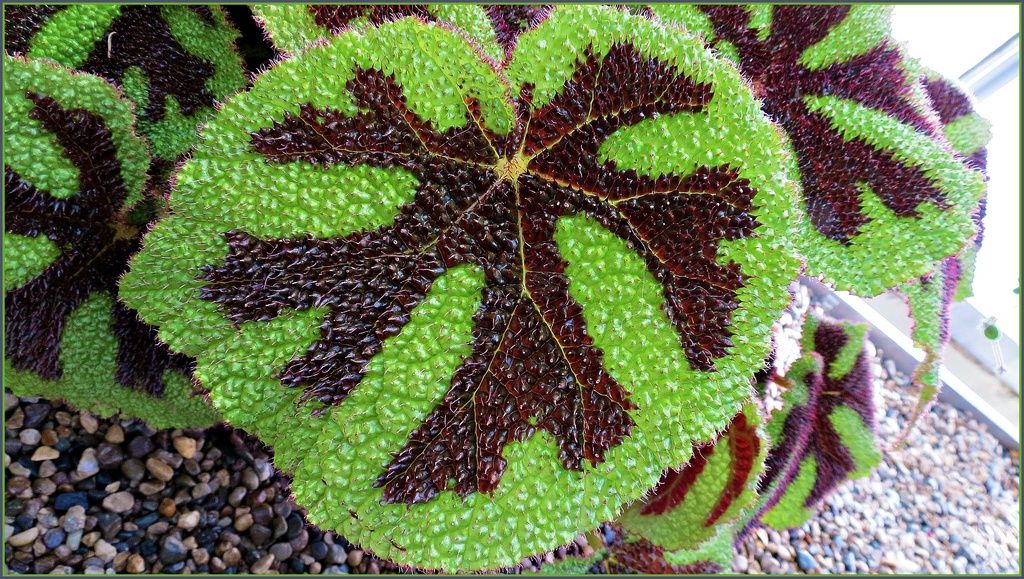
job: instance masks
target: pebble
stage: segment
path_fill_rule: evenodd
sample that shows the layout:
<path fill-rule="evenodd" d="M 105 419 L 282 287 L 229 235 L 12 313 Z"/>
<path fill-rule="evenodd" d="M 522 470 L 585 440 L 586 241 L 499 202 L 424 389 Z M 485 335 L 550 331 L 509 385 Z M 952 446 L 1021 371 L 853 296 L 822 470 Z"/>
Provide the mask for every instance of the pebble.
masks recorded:
<path fill-rule="evenodd" d="M 100 445 L 96 451 L 96 459 L 100 468 L 105 469 L 115 469 L 121 467 L 125 459 L 125 455 L 120 446 L 107 442 Z"/>
<path fill-rule="evenodd" d="M 100 538 L 94 545 L 94 551 L 96 556 L 104 563 L 108 563 L 112 561 L 117 554 L 116 548 L 106 541 Z"/>
<path fill-rule="evenodd" d="M 130 491 L 121 491 L 110 495 L 105 498 L 102 503 L 103 507 L 107 510 L 114 513 L 124 513 L 129 511 L 135 506 L 135 499 Z"/>
<path fill-rule="evenodd" d="M 130 480 L 136 482 L 141 481 L 145 475 L 145 469 L 144 464 L 139 458 L 132 457 L 125 460 L 121 466 L 122 473 Z"/>
<path fill-rule="evenodd" d="M 290 558 L 293 552 L 291 545 L 287 543 L 276 543 L 267 550 L 279 561 L 284 561 Z"/>
<path fill-rule="evenodd" d="M 270 570 L 270 567 L 275 563 L 275 556 L 269 553 L 259 558 L 258 561 L 251 566 L 249 571 L 253 574 L 263 574 Z"/>
<path fill-rule="evenodd" d="M 176 451 L 185 459 L 191 459 L 197 453 L 197 440 L 187 437 L 179 437 L 174 439 L 173 444 Z"/>
<path fill-rule="evenodd" d="M 109 426 L 105 434 L 105 440 L 110 443 L 115 444 L 121 444 L 124 440 L 124 431 L 119 424 L 115 423 Z"/>
<path fill-rule="evenodd" d="M 30 459 L 35 462 L 40 462 L 46 460 L 53 460 L 60 457 L 60 452 L 54 448 L 47 446 L 42 446 L 35 450 Z"/>
<path fill-rule="evenodd" d="M 171 481 L 174 476 L 174 469 L 166 463 L 156 458 L 151 458 L 146 461 L 145 465 L 148 472 L 156 479 L 160 481 L 167 482 Z"/>
<path fill-rule="evenodd" d="M 91 477 L 98 473 L 101 468 L 97 459 L 97 454 L 96 449 L 88 448 L 83 451 L 77 467 L 76 472 L 82 479 Z"/>
<path fill-rule="evenodd" d="M 163 491 L 166 486 L 166 483 L 162 481 L 147 481 L 140 484 L 138 488 L 141 493 L 146 496 L 150 496 L 155 495 Z"/>
<path fill-rule="evenodd" d="M 166 565 L 172 565 L 184 561 L 188 556 L 188 550 L 181 540 L 173 535 L 165 535 L 160 545 L 159 558 L 160 562 Z"/>
<path fill-rule="evenodd" d="M 66 533 L 64 529 L 59 527 L 48 530 L 43 536 L 43 543 L 46 548 L 50 549 L 54 549 L 63 544 L 66 538 Z"/>
<path fill-rule="evenodd" d="M 97 418 L 90 413 L 82 411 L 79 415 L 80 424 L 87 434 L 93 434 L 97 431 L 99 424 Z"/>
<path fill-rule="evenodd" d="M 201 515 L 199 511 L 193 511 L 180 515 L 177 522 L 177 527 L 186 530 L 191 530 L 195 528 L 199 525 L 201 519 Z"/>
<path fill-rule="evenodd" d="M 797 562 L 801 570 L 807 572 L 818 568 L 819 566 L 817 562 L 811 554 L 805 550 L 801 549 L 797 551 Z"/>
<path fill-rule="evenodd" d="M 68 492 L 57 494 L 54 503 L 54 509 L 58 511 L 65 511 L 70 509 L 75 506 L 87 507 L 89 503 L 87 493 L 83 492 Z"/>
<path fill-rule="evenodd" d="M 39 535 L 40 530 L 37 526 L 16 534 L 8 538 L 7 543 L 14 547 L 21 547 L 29 545 L 34 542 Z"/>
<path fill-rule="evenodd" d="M 27 446 L 33 447 L 39 444 L 41 440 L 41 435 L 39 431 L 33 428 L 29 428 L 21 431 L 18 436 L 21 443 Z"/>
<path fill-rule="evenodd" d="M 127 560 L 125 570 L 130 574 L 140 574 L 146 569 L 145 560 L 140 554 L 131 554 Z"/>
<path fill-rule="evenodd" d="M 362 562 L 363 558 L 363 551 L 357 549 L 352 551 L 348 553 L 347 560 L 347 564 L 351 567 L 356 567 Z"/>
<path fill-rule="evenodd" d="M 244 532 L 248 530 L 252 527 L 253 523 L 253 516 L 249 513 L 244 513 L 236 518 L 234 522 L 234 528 L 240 532 Z"/>
<path fill-rule="evenodd" d="M 154 450 L 155 447 L 149 437 L 144 435 L 140 435 L 131 440 L 128 445 L 128 450 L 130 455 L 135 458 L 140 458 L 144 457 Z"/>

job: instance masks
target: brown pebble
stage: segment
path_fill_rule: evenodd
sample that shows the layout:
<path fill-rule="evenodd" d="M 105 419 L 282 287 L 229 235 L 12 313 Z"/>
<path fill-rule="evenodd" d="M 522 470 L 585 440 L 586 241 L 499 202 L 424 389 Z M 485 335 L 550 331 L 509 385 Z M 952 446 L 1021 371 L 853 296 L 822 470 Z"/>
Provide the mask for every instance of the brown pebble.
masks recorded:
<path fill-rule="evenodd" d="M 128 558 L 125 569 L 129 574 L 141 574 L 145 569 L 145 560 L 140 554 L 131 554 Z"/>
<path fill-rule="evenodd" d="M 234 524 L 235 529 L 241 532 L 247 531 L 253 524 L 253 517 L 250 513 L 246 513 L 241 515 L 235 519 Z"/>
<path fill-rule="evenodd" d="M 375 560 L 369 564 L 367 570 L 367 574 L 374 575 L 380 574 L 380 569 L 378 564 Z"/>
<path fill-rule="evenodd" d="M 223 554 L 222 559 L 226 566 L 233 566 L 238 564 L 241 560 L 241 552 L 236 548 L 232 547 Z"/>
<path fill-rule="evenodd" d="M 124 513 L 129 511 L 135 506 L 135 499 L 130 491 L 121 491 L 107 496 L 102 503 L 103 507 L 109 511 L 116 513 Z"/>
<path fill-rule="evenodd" d="M 39 527 L 34 527 L 9 537 L 7 542 L 14 547 L 21 547 L 29 545 L 34 542 L 39 535 L 40 531 Z"/>
<path fill-rule="evenodd" d="M 363 559 L 363 551 L 356 549 L 348 553 L 347 564 L 351 567 L 355 567 L 359 566 Z"/>
<path fill-rule="evenodd" d="M 98 428 L 98 419 L 90 413 L 84 411 L 79 414 L 80 425 L 89 434 L 94 434 Z"/>
<path fill-rule="evenodd" d="M 105 440 L 110 443 L 117 444 L 124 442 L 124 430 L 120 425 L 115 423 L 108 428 L 105 435 Z"/>
<path fill-rule="evenodd" d="M 49 446 L 44 446 L 37 448 L 31 457 L 31 461 L 40 462 L 46 460 L 53 460 L 59 458 L 60 454 L 57 450 Z"/>
<path fill-rule="evenodd" d="M 102 534 L 98 531 L 94 531 L 84 535 L 81 540 L 81 544 L 87 547 L 93 547 L 100 538 Z"/>
<path fill-rule="evenodd" d="M 192 558 L 198 565 L 202 565 L 208 563 L 210 559 L 210 553 L 205 549 L 198 548 L 192 550 L 191 553 Z"/>
<path fill-rule="evenodd" d="M 177 506 L 174 500 L 166 497 L 162 499 L 158 509 L 158 512 L 162 515 L 167 517 L 171 517 L 175 515 L 177 510 Z"/>
<path fill-rule="evenodd" d="M 45 429 L 42 431 L 41 442 L 42 444 L 48 446 L 54 446 L 59 442 L 59 438 L 56 432 L 52 429 Z"/>
<path fill-rule="evenodd" d="M 147 481 L 140 484 L 138 488 L 141 493 L 147 496 L 151 496 L 159 493 L 164 490 L 166 483 L 162 481 Z"/>
<path fill-rule="evenodd" d="M 24 425 L 24 421 L 25 415 L 21 408 L 17 408 L 5 422 L 5 426 L 7 429 L 16 430 L 22 428 Z"/>
<path fill-rule="evenodd" d="M 153 458 L 149 458 L 145 464 L 148 472 L 156 479 L 165 482 L 171 481 L 174 475 L 174 469 L 163 461 Z"/>
<path fill-rule="evenodd" d="M 51 461 L 43 461 L 39 466 L 39 477 L 44 478 L 48 478 L 53 476 L 57 471 L 55 464 Z"/>
<path fill-rule="evenodd" d="M 116 548 L 105 540 L 99 539 L 94 546 L 94 550 L 96 557 L 100 559 L 104 564 L 112 561 L 117 554 Z"/>
<path fill-rule="evenodd" d="M 269 553 L 259 558 L 259 560 L 250 567 L 250 573 L 255 574 L 263 574 L 270 570 L 275 561 L 274 555 Z"/>
<path fill-rule="evenodd" d="M 174 439 L 173 444 L 176 451 L 185 459 L 190 459 L 197 453 L 197 443 L 194 439 L 186 437 L 181 437 Z"/>

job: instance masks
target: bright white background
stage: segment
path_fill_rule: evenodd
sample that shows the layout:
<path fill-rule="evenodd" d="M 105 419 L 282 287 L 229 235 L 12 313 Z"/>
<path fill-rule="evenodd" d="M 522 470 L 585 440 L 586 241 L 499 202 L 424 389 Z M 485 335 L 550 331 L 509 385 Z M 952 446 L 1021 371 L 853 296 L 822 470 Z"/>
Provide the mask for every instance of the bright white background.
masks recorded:
<path fill-rule="evenodd" d="M 978 266 L 973 288 L 975 296 L 968 301 L 984 315 L 998 318 L 997 326 L 1009 337 L 1020 344 L 1020 297 L 1012 291 L 1020 285 L 1021 258 L 1020 253 L 1021 236 L 1020 177 L 1021 156 L 1020 145 L 1020 75 L 977 104 L 976 110 L 992 123 L 993 138 L 988 147 L 988 172 L 990 177 L 984 241 L 978 259 Z M 906 43 L 909 54 L 946 77 L 956 79 L 1020 31 L 1021 4 L 972 5 L 897 5 L 893 12 L 892 33 L 895 38 Z"/>

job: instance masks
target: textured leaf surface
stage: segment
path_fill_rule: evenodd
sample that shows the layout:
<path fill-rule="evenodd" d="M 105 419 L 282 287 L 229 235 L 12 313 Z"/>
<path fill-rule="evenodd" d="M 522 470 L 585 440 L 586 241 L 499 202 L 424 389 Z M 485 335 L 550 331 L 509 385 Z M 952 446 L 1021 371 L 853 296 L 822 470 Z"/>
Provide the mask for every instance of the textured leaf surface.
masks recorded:
<path fill-rule="evenodd" d="M 342 5 L 320 4 L 265 4 L 253 6 L 254 13 L 278 49 L 293 54 L 347 30 L 364 26 L 376 26 L 386 22 L 412 17 L 425 22 L 445 25 L 457 30 L 475 43 L 476 48 L 493 60 L 502 61 L 505 43 L 500 43 L 495 31 L 502 30 L 491 23 L 491 14 L 478 4 L 444 4 L 348 4 Z"/>
<path fill-rule="evenodd" d="M 188 358 L 172 354 L 156 340 L 156 329 L 141 323 L 135 313 L 114 302 L 117 280 L 126 271 L 129 256 L 140 247 L 141 231 L 125 219 L 132 207 L 141 203 L 149 157 L 143 142 L 135 136 L 131 107 L 110 84 L 92 75 L 76 74 L 50 63 L 4 56 L 4 93 L 5 229 L 4 233 L 5 325 L 4 383 L 17 394 L 63 398 L 79 407 L 105 416 L 117 413 L 144 418 L 155 426 L 206 426 L 217 418 L 202 396 L 192 396 Z"/>
<path fill-rule="evenodd" d="M 733 524 L 722 523 L 715 528 L 716 534 L 710 538 L 688 548 L 669 550 L 646 539 L 623 529 L 616 529 L 616 538 L 608 548 L 606 559 L 601 563 L 608 574 L 648 574 L 652 575 L 703 574 L 717 574 L 731 569 L 734 532 Z"/>
<path fill-rule="evenodd" d="M 933 272 L 900 286 L 899 290 L 906 298 L 914 325 L 911 336 L 915 344 L 926 352 L 926 357 L 916 369 L 912 379 L 921 387 L 918 402 L 905 430 L 909 431 L 936 398 L 941 385 L 939 374 L 946 347 L 950 338 L 950 312 L 953 302 L 970 296 L 976 257 L 982 241 L 985 200 L 983 196 L 972 215 L 977 231 L 974 237 L 956 255 L 940 261 Z M 925 75 L 925 88 L 932 104 L 937 113 L 944 132 L 965 166 L 983 171 L 986 167 L 987 153 L 986 146 L 991 138 L 990 124 L 976 113 L 971 99 L 963 88 L 953 81 L 944 78 L 929 70 Z"/>
<path fill-rule="evenodd" d="M 649 495 L 626 510 L 617 522 L 631 533 L 644 538 L 659 546 L 670 550 L 691 549 L 715 535 L 721 525 L 733 523 L 756 500 L 759 478 L 763 473 L 766 454 L 765 435 L 760 429 L 760 418 L 754 405 L 748 403 L 714 442 L 695 445 L 690 462 L 682 468 L 666 470 L 658 484 Z"/>
<path fill-rule="evenodd" d="M 873 377 L 867 352 L 864 346 L 866 326 L 808 316 L 803 328 L 804 356 L 794 364 L 784 382 L 791 388 L 784 399 L 786 412 L 772 418 L 767 427 L 773 442 L 767 461 L 767 473 L 761 484 L 762 499 L 760 521 L 780 529 L 800 525 L 810 517 L 821 500 L 847 479 L 865 476 L 879 463 L 881 456 L 876 446 L 874 435 Z"/>
<path fill-rule="evenodd" d="M 919 79 L 917 64 L 905 58 L 889 36 L 889 6 L 788 5 L 767 7 L 654 5 L 650 9 L 665 21 L 692 28 L 725 55 L 732 55 L 762 101 L 765 112 L 785 129 L 801 175 L 808 227 L 801 245 L 811 275 L 823 275 L 838 288 L 870 297 L 930 271 L 937 261 L 957 253 L 976 230 L 970 216 L 984 193 L 983 175 L 959 162 L 942 134 Z"/>
<path fill-rule="evenodd" d="M 27 6 L 5 7 L 5 50 L 32 58 L 49 59 L 67 67 L 101 76 L 121 89 L 139 110 L 138 131 L 149 139 L 155 157 L 171 161 L 195 144 L 197 126 L 208 118 L 217 102 L 243 87 L 246 81 L 240 58 L 232 47 L 238 33 L 228 24 L 221 8 L 205 6 L 157 6 L 98 4 L 79 4 L 63 6 Z"/>
<path fill-rule="evenodd" d="M 767 355 L 771 322 L 789 301 L 785 288 L 800 266 L 787 242 L 796 200 L 775 129 L 765 121 L 736 71 L 690 38 L 611 8 L 563 7 L 518 39 L 515 52 L 500 76 L 460 32 L 412 18 L 347 31 L 278 65 L 260 77 L 250 92 L 232 99 L 203 131 L 203 145 L 178 174 L 171 218 L 155 226 L 122 285 L 122 294 L 176 349 L 199 357 L 198 374 L 227 419 L 273 444 L 277 466 L 296 473 L 293 489 L 313 521 L 395 561 L 428 568 L 475 569 L 502 567 L 555 546 L 616 516 L 623 505 L 654 485 L 664 468 L 687 462 L 692 443 L 707 440 L 727 424 L 750 394 L 749 375 Z"/>

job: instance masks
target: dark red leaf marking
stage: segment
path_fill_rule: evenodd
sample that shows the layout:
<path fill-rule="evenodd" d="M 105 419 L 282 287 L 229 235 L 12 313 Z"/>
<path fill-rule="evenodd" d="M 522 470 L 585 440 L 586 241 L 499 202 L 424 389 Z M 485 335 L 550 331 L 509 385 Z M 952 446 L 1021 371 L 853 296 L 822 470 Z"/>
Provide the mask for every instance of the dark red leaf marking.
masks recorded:
<path fill-rule="evenodd" d="M 669 469 L 664 472 L 660 481 L 652 492 L 656 498 L 643 507 L 640 511 L 641 515 L 660 515 L 672 510 L 679 506 L 694 483 L 705 467 L 709 456 L 714 453 L 715 448 L 714 444 L 695 445 L 691 460 L 681 469 Z"/>
<path fill-rule="evenodd" d="M 511 4 L 509 5 L 488 5 L 482 6 L 491 21 L 499 45 L 505 50 L 506 58 L 510 58 L 514 50 L 519 36 L 535 27 L 541 22 L 548 17 L 553 7 L 549 5 Z"/>
<path fill-rule="evenodd" d="M 847 244 L 869 220 L 862 212 L 857 183 L 866 183 L 888 208 L 901 217 L 917 217 L 920 203 L 931 202 L 942 208 L 948 207 L 945 196 L 919 167 L 905 165 L 888 152 L 876 149 L 861 139 L 845 139 L 823 116 L 808 111 L 802 97 L 832 95 L 853 100 L 883 112 L 933 136 L 939 135 L 939 126 L 917 112 L 905 74 L 898 65 L 901 57 L 895 47 L 881 46 L 845 62 L 811 72 L 797 62 L 806 49 L 822 39 L 848 16 L 849 6 L 774 6 L 770 36 L 764 41 L 758 40 L 756 30 L 748 27 L 750 15 L 742 6 L 702 6 L 714 24 L 716 38 L 712 43 L 722 40 L 730 41 L 738 50 L 741 70 L 751 80 L 767 114 L 783 126 L 797 155 L 809 217 L 821 235 Z"/>
<path fill-rule="evenodd" d="M 34 372 L 43 379 L 58 380 L 64 375 L 58 358 L 61 338 L 67 317 L 93 293 L 106 291 L 115 296 L 117 280 L 127 269 L 128 258 L 140 247 L 138 230 L 123 223 L 120 214 L 127 195 L 111 133 L 101 118 L 83 109 L 67 110 L 50 97 L 28 92 L 26 96 L 35 104 L 28 117 L 39 121 L 44 130 L 53 133 L 64 154 L 80 171 L 79 192 L 67 198 L 57 198 L 27 183 L 9 167 L 5 167 L 5 231 L 31 237 L 44 235 L 61 249 L 60 255 L 38 277 L 5 294 L 5 355 L 16 369 Z M 119 339 L 117 380 L 123 385 L 158 396 L 163 393 L 162 373 L 169 368 L 185 370 L 190 364 L 187 358 L 170 355 L 164 346 L 155 341 L 155 329 L 138 322 L 134 313 L 114 306 L 115 333 Z"/>
<path fill-rule="evenodd" d="M 615 130 L 658 114 L 700 110 L 711 97 L 710 87 L 693 82 L 665 63 L 639 54 L 631 45 L 616 45 L 601 59 L 588 50 L 561 96 L 531 112 L 531 88 L 526 86 L 516 103 L 517 125 L 504 137 L 487 130 L 478 102 L 467 100 L 466 126 L 441 131 L 406 107 L 402 86 L 377 70 L 358 70 L 346 87 L 360 110 L 354 117 L 306 105 L 273 126 L 252 134 L 252 145 L 269 163 L 358 164 L 407 169 L 420 182 L 413 201 L 401 208 L 394 224 L 333 239 L 298 238 L 262 240 L 240 231 L 226 233 L 229 250 L 225 263 L 205 268 L 203 298 L 217 302 L 231 322 L 272 319 L 286 309 L 328 308 L 319 340 L 280 372 L 281 381 L 326 404 L 340 405 L 362 379 L 367 364 L 387 339 L 401 330 L 436 278 L 455 265 L 470 263 L 482 268 L 486 282 L 479 310 L 474 314 L 473 351 L 455 372 L 449 391 L 375 481 L 386 502 L 421 503 L 448 489 L 463 495 L 494 491 L 505 469 L 504 447 L 544 429 L 556 440 L 564 468 L 581 470 L 585 461 L 596 464 L 631 431 L 629 394 L 604 369 L 601 351 L 594 347 L 579 305 L 570 296 L 565 261 L 553 239 L 559 217 L 588 214 L 628 241 L 666 288 L 667 308 L 692 366 L 709 371 L 730 345 L 729 317 L 743 279 L 738 266 L 715 264 L 719 240 L 747 237 L 758 224 L 749 213 L 754 190 L 731 167 L 704 167 L 687 176 L 668 175 L 653 179 L 592 160 L 602 142 Z M 521 176 L 498 174 L 497 167 L 524 148 L 532 158 Z"/>
<path fill-rule="evenodd" d="M 158 121 L 164 118 L 166 98 L 170 95 L 176 98 L 184 115 L 192 115 L 197 109 L 214 106 L 214 95 L 207 90 L 206 83 L 215 71 L 211 63 L 185 50 L 172 34 L 169 25 L 162 19 L 160 6 L 125 5 L 121 9 L 121 13 L 97 40 L 91 53 L 79 69 L 102 77 L 120 87 L 127 69 L 138 66 L 149 81 L 149 101 L 142 115 L 149 120 Z M 111 49 L 108 57 L 108 37 L 112 32 Z"/>
<path fill-rule="evenodd" d="M 760 451 L 761 440 L 755 428 L 750 425 L 745 414 L 741 412 L 734 419 L 727 431 L 730 456 L 729 480 L 719 499 L 714 506 L 705 522 L 705 526 L 710 527 L 726 512 L 736 498 L 740 496 L 744 491 L 751 473 L 755 465 L 754 463 Z"/>
<path fill-rule="evenodd" d="M 658 575 L 697 574 L 717 574 L 723 571 L 722 567 L 717 563 L 712 561 L 699 561 L 686 565 L 677 565 L 668 563 L 664 556 L 665 550 L 645 539 L 633 535 L 626 539 L 626 533 L 621 529 L 616 529 L 615 539 L 608 547 L 610 555 L 605 563 L 608 573 L 613 574 L 632 574 L 636 573 Z"/>
<path fill-rule="evenodd" d="M 814 351 L 821 355 L 825 363 L 822 373 L 809 373 L 804 380 L 809 391 L 808 404 L 792 408 L 784 424 L 780 442 L 769 451 L 766 467 L 766 476 L 760 484 L 760 491 L 765 491 L 778 477 L 782 481 L 778 490 L 763 507 L 761 513 L 765 512 L 775 505 L 795 478 L 805 457 L 811 455 L 815 457 L 817 464 L 815 483 L 803 506 L 811 508 L 842 483 L 856 467 L 851 454 L 834 428 L 829 417 L 837 407 L 844 406 L 856 412 L 867 427 L 874 431 L 873 377 L 866 349 L 861 349 L 851 370 L 844 376 L 835 379 L 829 376 L 831 366 L 850 338 L 842 324 L 822 318 L 814 335 Z"/>
<path fill-rule="evenodd" d="M 162 397 L 164 388 L 163 375 L 167 370 L 174 370 L 189 376 L 194 369 L 194 360 L 184 355 L 170 352 L 167 346 L 158 340 L 156 327 L 141 322 L 136 312 L 127 308 L 116 301 L 112 313 L 114 335 L 118 338 L 118 344 L 116 381 L 123 386 L 146 393 L 154 397 Z"/>
<path fill-rule="evenodd" d="M 26 54 L 30 49 L 32 40 L 50 17 L 65 9 L 68 5 L 5 5 L 3 9 L 4 13 L 4 47 L 7 52 L 13 54 Z"/>
<path fill-rule="evenodd" d="M 375 26 L 387 22 L 410 16 L 416 17 L 428 22 L 435 21 L 425 5 L 397 5 L 393 4 L 379 5 L 352 5 L 312 5 L 308 6 L 316 24 L 327 29 L 333 34 L 337 34 L 346 29 L 353 20 L 365 17 Z"/>

